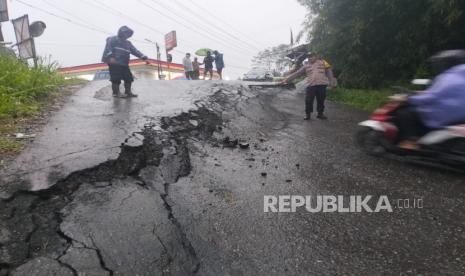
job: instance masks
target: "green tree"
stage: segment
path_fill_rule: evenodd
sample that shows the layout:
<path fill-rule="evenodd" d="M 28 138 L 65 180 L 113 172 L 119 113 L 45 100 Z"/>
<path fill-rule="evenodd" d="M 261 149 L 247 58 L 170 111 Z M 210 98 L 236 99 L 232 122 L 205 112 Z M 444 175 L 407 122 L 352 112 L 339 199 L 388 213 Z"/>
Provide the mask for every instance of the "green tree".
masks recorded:
<path fill-rule="evenodd" d="M 307 18 L 304 23 L 307 39 L 311 44 L 311 49 L 319 53 L 332 63 L 340 83 L 348 87 L 377 87 L 397 82 L 405 81 L 413 77 L 427 75 L 427 59 L 439 50 L 465 48 L 465 1 L 455 0 L 354 0 L 350 1 L 338 0 L 298 0 L 309 12 Z"/>
<path fill-rule="evenodd" d="M 260 52 L 253 58 L 252 62 L 253 66 L 266 68 L 272 71 L 276 75 L 274 76 L 279 76 L 289 69 L 291 62 L 286 56 L 288 50 L 289 50 L 290 46 L 285 44 L 280 44 L 280 45 L 266 49 Z"/>

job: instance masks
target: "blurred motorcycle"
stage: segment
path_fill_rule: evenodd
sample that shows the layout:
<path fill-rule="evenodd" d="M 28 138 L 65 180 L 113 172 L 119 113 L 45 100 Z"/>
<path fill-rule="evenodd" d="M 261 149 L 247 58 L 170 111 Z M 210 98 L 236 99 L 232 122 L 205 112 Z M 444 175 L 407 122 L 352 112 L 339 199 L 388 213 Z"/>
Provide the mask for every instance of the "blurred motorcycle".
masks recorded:
<path fill-rule="evenodd" d="M 426 134 L 419 138 L 417 142 L 419 148 L 406 150 L 398 146 L 399 142 L 407 138 L 403 136 L 399 129 L 397 113 L 407 105 L 406 100 L 408 96 L 418 92 L 409 91 L 399 87 L 400 93 L 390 97 L 391 101 L 379 108 L 372 114 L 368 120 L 359 123 L 359 128 L 356 134 L 356 141 L 362 150 L 368 154 L 378 156 L 389 154 L 408 157 L 410 161 L 415 161 L 421 163 L 443 165 L 456 168 L 465 171 L 465 121 L 457 124 L 447 126 L 443 128 L 427 130 Z M 425 86 L 429 85 L 430 80 L 413 80 L 412 84 Z"/>

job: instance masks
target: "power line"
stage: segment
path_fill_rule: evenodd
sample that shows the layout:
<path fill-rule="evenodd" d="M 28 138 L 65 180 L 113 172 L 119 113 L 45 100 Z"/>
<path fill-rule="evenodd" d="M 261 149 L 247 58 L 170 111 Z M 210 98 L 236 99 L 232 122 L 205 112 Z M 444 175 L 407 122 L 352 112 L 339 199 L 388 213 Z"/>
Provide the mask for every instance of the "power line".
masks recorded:
<path fill-rule="evenodd" d="M 186 19 L 182 19 L 188 22 L 188 24 L 181 22 L 175 18 L 167 15 L 147 3 L 146 3 L 141 0 L 139 0 L 139 2 L 150 9 L 170 20 L 175 22 L 204 37 L 204 36 L 224 45 L 229 48 L 242 53 L 242 50 L 236 47 L 232 47 L 232 45 L 230 45 L 220 40 L 213 35 L 212 35 L 208 32 L 204 31 L 205 33 L 206 34 L 202 33 L 197 29 L 194 28 L 190 25 L 196 25 Z M 177 15 L 169 10 L 170 9 L 165 7 L 167 6 L 160 5 L 162 6 L 168 11 L 177 17 Z M 203 28 L 198 28 L 201 29 Z"/>
<path fill-rule="evenodd" d="M 211 22 L 208 18 L 204 17 L 203 18 L 203 20 L 208 23 L 210 24 L 205 24 L 211 28 L 213 28 L 212 27 L 218 30 L 218 32 L 222 34 L 226 34 L 228 36 L 232 37 L 232 39 L 239 41 L 254 48 L 258 50 L 260 50 L 260 48 L 259 48 L 254 45 L 250 44 L 250 43 L 243 40 L 226 30 L 218 26 L 213 22 Z M 201 15 L 194 11 L 190 8 L 178 1 L 174 0 L 173 2 L 177 5 L 183 9 L 184 9 L 199 17 L 202 17 Z"/>
<path fill-rule="evenodd" d="M 103 8 L 108 8 L 111 12 L 111 14 L 120 16 L 124 16 L 126 18 L 130 19 L 130 20 L 150 29 L 153 31 L 160 33 L 162 32 L 155 29 L 150 27 L 144 23 L 143 23 L 128 16 L 123 14 L 119 11 L 103 3 L 99 2 L 98 2 L 102 7 L 99 6 L 94 3 L 89 3 L 91 2 L 85 1 L 89 4 L 100 10 L 103 10 Z M 134 41 L 145 44 L 150 44 L 145 41 L 135 39 L 131 39 Z M 77 17 L 72 14 L 68 13 L 70 15 L 75 17 Z M 105 33 L 110 34 L 112 34 L 106 31 L 105 32 Z M 68 45 L 71 46 L 79 46 L 77 45 Z M 66 11 L 62 9 L 63 12 L 67 12 Z M 42 1 L 46 1 L 48 0 L 44 0 Z M 85 48 L 87 45 L 86 46 L 83 45 Z M 180 53 L 183 54 L 184 56 L 184 53 Z"/>
<path fill-rule="evenodd" d="M 111 11 L 115 14 L 123 17 L 134 22 L 134 23 L 138 24 L 155 32 L 159 34 L 164 35 L 164 32 L 161 31 L 154 28 L 153 27 L 146 24 L 123 13 L 112 7 L 108 6 L 108 5 L 96 0 L 93 0 L 97 3 L 100 4 L 100 7 L 93 2 L 89 2 L 88 0 L 82 0 L 85 2 L 101 10 L 103 10 L 107 12 Z M 108 11 L 104 9 L 108 9 L 110 11 Z"/>
<path fill-rule="evenodd" d="M 87 4 L 97 8 L 97 9 L 102 10 L 108 13 L 112 13 L 114 15 L 121 16 L 126 18 L 159 34 L 163 34 L 164 33 L 144 23 L 129 16 L 124 14 L 118 10 L 100 1 L 95 0 L 96 3 L 92 2 L 88 0 L 84 0 Z M 180 23 L 184 26 L 191 29 L 190 26 L 184 24 L 169 17 L 168 17 L 176 22 Z M 131 39 L 140 43 L 148 44 L 147 42 L 135 39 Z M 152 6 L 146 4 L 150 9 L 155 10 Z M 157 10 L 160 14 L 166 17 L 167 16 Z M 194 46 L 186 44 L 188 46 L 195 48 Z M 196 31 L 195 29 L 192 30 Z"/>
<path fill-rule="evenodd" d="M 96 1 L 96 3 L 85 0 L 84 0 L 86 4 L 103 11 L 109 14 L 111 14 L 115 16 L 120 16 L 125 18 L 136 23 L 137 24 L 142 26 L 158 34 L 160 34 L 164 35 L 164 33 L 163 32 L 148 25 L 142 22 L 127 15 L 126 15 L 119 11 L 101 2 Z M 150 44 L 145 41 L 132 38 L 131 40 L 140 43 L 146 44 Z M 96 4 L 97 3 L 101 5 L 100 6 Z"/>
<path fill-rule="evenodd" d="M 146 3 L 141 0 L 139 0 L 140 3 L 144 5 L 153 10 L 159 14 L 165 17 L 182 25 L 189 29 L 193 30 L 193 31 L 199 33 L 194 29 L 193 29 L 189 26 L 187 26 L 181 22 L 173 18 L 166 15 L 159 10 L 154 8 L 154 7 Z M 243 70 L 243 69 L 247 70 L 251 69 L 245 67 L 228 64 L 228 67 L 239 69 Z M 175 14 L 171 11 L 171 10 L 164 5 L 160 3 L 159 3 L 163 8 L 172 14 L 176 16 L 179 16 Z M 175 49 L 173 51 L 181 54 L 185 54 L 179 50 Z M 192 23 L 192 22 L 185 19 L 184 20 L 190 22 L 188 23 Z M 153 0 L 149 0 L 151 1 L 155 3 L 157 3 Z M 184 52 L 188 52 L 190 51 L 186 51 Z M 203 34 L 199 34 L 202 35 L 203 37 Z M 232 48 L 229 46 L 228 46 L 228 47 Z"/>
<path fill-rule="evenodd" d="M 246 34 L 239 30 L 235 27 L 223 19 L 218 17 L 218 16 L 211 12 L 207 8 L 203 7 L 198 3 L 196 3 L 192 0 L 188 0 L 194 4 L 194 6 L 198 6 L 200 8 L 211 16 L 218 20 L 218 21 L 223 23 L 227 25 L 245 38 L 249 39 L 250 41 L 254 41 L 258 46 L 259 44 L 261 48 L 262 47 L 266 48 L 268 46 L 266 46 L 261 42 L 256 41 L 255 39 Z"/>
<path fill-rule="evenodd" d="M 67 15 L 79 21 L 80 21 L 81 24 L 87 25 L 93 27 L 93 28 L 101 30 L 105 32 L 109 32 L 108 31 L 96 26 L 94 25 L 96 24 L 89 24 L 88 20 L 82 18 L 62 8 L 55 3 L 55 4 L 50 2 L 47 0 L 41 0 L 45 3 L 51 7 L 57 10 L 62 12 Z"/>
<path fill-rule="evenodd" d="M 93 26 L 88 24 L 83 24 L 75 21 L 63 16 L 54 13 L 33 5 L 25 2 L 21 0 L 17 0 L 17 2 L 18 2 L 29 7 L 37 10 L 52 16 L 68 22 L 69 23 L 73 24 L 86 29 L 101 33 L 108 35 L 114 34 L 110 32 Z M 131 39 L 133 40 L 142 43 L 147 44 L 147 42 L 135 39 Z"/>
<path fill-rule="evenodd" d="M 87 0 L 84 0 L 87 4 L 92 6 L 107 13 L 120 17 L 120 16 L 125 18 L 154 32 L 158 34 L 162 34 L 164 36 L 165 33 L 146 24 L 140 21 L 129 16 L 124 14 L 118 10 L 99 1 L 95 0 L 95 3 Z M 145 41 L 135 39 L 131 39 L 131 40 L 139 42 L 139 43 L 150 44 Z M 187 46 L 191 46 L 193 45 L 189 45 Z"/>
<path fill-rule="evenodd" d="M 189 24 L 193 25 L 199 28 L 208 32 L 208 33 L 227 41 L 232 45 L 238 48 L 244 49 L 246 51 L 250 51 L 250 47 L 240 44 L 236 38 L 231 38 L 227 35 L 228 31 L 219 31 L 208 24 L 204 24 L 206 23 L 202 22 L 207 20 L 201 20 L 197 17 L 203 17 L 197 14 L 192 10 L 185 6 L 180 3 L 175 3 L 179 8 L 177 9 L 182 11 L 187 10 L 191 12 L 186 14 L 188 15 L 180 18 L 184 20 L 189 22 Z M 166 7 L 163 3 L 159 2 L 157 3 L 167 10 L 171 12 L 172 7 Z M 188 18 L 198 20 L 195 23 L 191 20 L 186 19 Z M 174 16 L 180 16 L 177 12 Z M 195 16 L 191 17 L 193 13 Z M 200 25 L 197 24 L 198 21 Z M 150 1 L 155 2 L 154 0 Z M 215 34 L 212 33 L 215 32 Z"/>
<path fill-rule="evenodd" d="M 63 16 L 54 13 L 41 8 L 25 2 L 21 0 L 16 1 L 24 5 L 37 10 L 41 12 L 45 13 L 49 15 L 65 21 L 71 24 L 93 31 L 105 34 L 106 35 L 112 35 L 112 33 L 98 28 L 93 27 L 90 25 L 80 23 Z M 142 43 L 147 44 L 147 42 L 135 39 L 131 39 L 133 40 Z M 86 47 L 91 45 L 82 45 L 82 47 Z M 48 44 L 45 42 L 41 42 L 41 44 Z M 79 46 L 77 45 L 68 45 L 71 46 Z M 102 45 L 97 45 L 100 46 Z"/>
<path fill-rule="evenodd" d="M 112 33 L 84 24 L 75 21 L 66 17 L 57 14 L 46 10 L 31 4 L 25 2 L 21 0 L 17 0 L 17 2 L 29 7 L 47 14 L 65 21 L 71 24 L 73 24 L 82 28 L 101 33 L 108 35 L 112 35 Z M 246 69 L 248 68 L 232 65 L 227 65 L 232 68 Z M 132 40 L 137 41 L 141 43 L 148 44 L 147 42 L 134 39 Z M 89 46 L 91 45 L 68 45 L 71 46 L 79 46 L 84 47 Z M 97 7 L 101 9 L 100 7 L 93 5 Z"/>
<path fill-rule="evenodd" d="M 137 24 L 153 31 L 156 33 L 164 35 L 164 32 L 154 28 L 138 20 L 126 15 L 123 13 L 99 1 L 95 0 L 94 0 L 94 2 L 87 1 L 89 0 L 85 0 L 83 1 L 89 5 L 93 6 L 108 13 L 112 13 L 125 18 L 132 21 Z M 96 3 L 100 4 L 100 6 L 99 7 Z"/>
<path fill-rule="evenodd" d="M 213 35 L 207 31 L 203 31 L 207 34 L 202 33 L 198 30 L 189 25 L 190 24 L 195 25 L 190 21 L 186 19 L 182 19 L 189 22 L 189 24 L 185 24 L 186 23 L 181 22 L 173 17 L 167 15 L 162 12 L 151 5 L 142 1 L 143 0 L 139 0 L 140 3 L 159 14 L 177 23 L 202 36 L 204 36 L 216 41 L 231 49 L 233 49 L 239 52 L 243 53 L 243 50 L 238 48 L 237 46 L 233 47 L 229 44 L 217 38 Z M 174 13 L 168 8 L 160 3 L 160 5 L 175 16 L 177 16 L 175 17 L 179 16 Z M 155 3 L 157 3 L 155 1 L 151 0 L 149 0 Z"/>
<path fill-rule="evenodd" d="M 54 13 L 48 11 L 39 7 L 32 5 L 21 0 L 17 0 L 17 2 L 18 2 L 29 7 L 40 11 L 44 13 L 48 14 L 52 16 L 66 21 L 69 23 L 91 30 L 101 33 L 108 34 L 112 34 L 105 31 L 89 26 L 85 24 L 80 23 L 70 19 L 63 16 L 58 15 Z"/>

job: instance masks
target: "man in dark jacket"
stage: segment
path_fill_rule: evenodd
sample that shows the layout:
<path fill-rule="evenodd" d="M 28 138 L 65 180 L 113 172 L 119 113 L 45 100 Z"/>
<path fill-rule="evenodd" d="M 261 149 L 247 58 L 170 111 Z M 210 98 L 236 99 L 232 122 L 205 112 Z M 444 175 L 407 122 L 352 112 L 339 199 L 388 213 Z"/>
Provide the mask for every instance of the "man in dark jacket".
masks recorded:
<path fill-rule="evenodd" d="M 110 79 L 112 83 L 113 96 L 118 97 L 137 97 L 137 95 L 132 93 L 131 86 L 134 79 L 129 67 L 130 54 L 147 61 L 147 57 L 134 47 L 128 39 L 135 33 L 125 25 L 118 30 L 117 36 L 107 38 L 106 44 L 102 59 L 103 62 L 109 64 Z M 124 80 L 125 96 L 121 95 L 120 90 L 120 85 L 122 80 Z"/>
<path fill-rule="evenodd" d="M 224 67 L 225 67 L 224 63 L 223 54 L 218 52 L 217 50 L 214 51 L 215 57 L 216 58 L 214 58 L 217 71 L 220 77 L 221 80 L 222 78 L 222 72 Z"/>
<path fill-rule="evenodd" d="M 206 80 L 207 73 L 210 73 L 210 80 L 214 79 L 213 78 L 213 64 L 214 60 L 213 55 L 212 57 L 210 50 L 209 52 L 208 50 L 207 55 L 204 59 L 202 64 L 201 62 L 200 65 L 205 65 L 204 70 L 204 80 Z"/>

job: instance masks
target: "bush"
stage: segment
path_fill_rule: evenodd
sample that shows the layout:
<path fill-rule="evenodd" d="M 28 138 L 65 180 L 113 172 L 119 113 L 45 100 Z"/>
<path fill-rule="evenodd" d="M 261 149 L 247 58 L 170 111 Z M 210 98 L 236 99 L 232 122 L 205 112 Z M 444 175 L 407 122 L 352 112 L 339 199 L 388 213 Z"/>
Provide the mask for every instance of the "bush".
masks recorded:
<path fill-rule="evenodd" d="M 33 115 L 40 111 L 40 107 L 48 100 L 49 96 L 58 91 L 59 87 L 64 84 L 64 78 L 56 73 L 57 64 L 44 59 L 38 59 L 38 67 L 31 68 L 25 63 L 4 50 L 0 51 L 0 119 L 12 118 Z"/>
<path fill-rule="evenodd" d="M 388 90 L 377 90 L 355 89 L 351 89 L 338 88 L 329 90 L 328 91 L 327 95 L 329 100 L 346 104 L 367 111 L 371 112 L 378 108 L 384 103 L 388 101 L 388 96 L 393 95 L 396 91 Z"/>
<path fill-rule="evenodd" d="M 424 78 L 430 76 L 428 58 L 441 50 L 465 48 L 465 1 L 455 0 L 356 0 L 348 1 L 326 0 L 297 0 L 308 9 L 305 31 L 312 50 L 318 53 L 332 64 L 340 84 L 349 88 L 377 88 L 389 86 L 396 82 L 405 82 L 413 78 Z"/>

